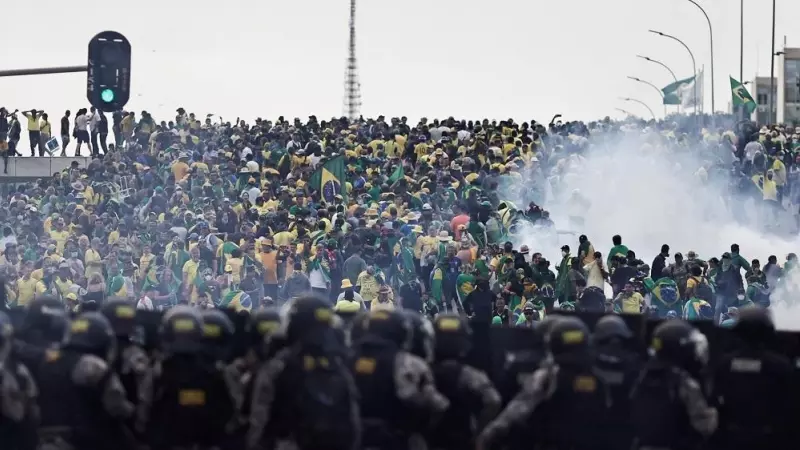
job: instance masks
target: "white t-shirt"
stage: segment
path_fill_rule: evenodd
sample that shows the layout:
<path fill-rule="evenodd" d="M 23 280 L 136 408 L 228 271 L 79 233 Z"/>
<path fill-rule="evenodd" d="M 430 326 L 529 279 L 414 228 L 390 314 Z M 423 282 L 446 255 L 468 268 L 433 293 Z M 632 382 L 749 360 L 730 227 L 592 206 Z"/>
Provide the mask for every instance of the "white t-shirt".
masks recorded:
<path fill-rule="evenodd" d="M 87 115 L 80 115 L 76 117 L 75 124 L 75 129 L 81 131 L 86 131 L 87 129 L 88 123 L 88 119 Z"/>
<path fill-rule="evenodd" d="M 98 124 L 100 121 L 100 112 L 95 112 L 91 117 L 90 122 L 90 126 L 92 130 L 96 129 Z"/>

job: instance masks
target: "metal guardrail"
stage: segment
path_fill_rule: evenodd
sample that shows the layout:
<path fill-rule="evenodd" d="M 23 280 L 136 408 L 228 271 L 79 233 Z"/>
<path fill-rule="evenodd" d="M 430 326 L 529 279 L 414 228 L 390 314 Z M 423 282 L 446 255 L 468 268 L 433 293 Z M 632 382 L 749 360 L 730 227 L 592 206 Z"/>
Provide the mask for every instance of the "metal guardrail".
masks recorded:
<path fill-rule="evenodd" d="M 42 178 L 52 176 L 53 173 L 60 172 L 70 167 L 73 161 L 77 162 L 81 168 L 86 168 L 92 159 L 89 157 L 78 156 L 72 157 L 23 157 L 18 156 L 9 158 L 7 169 L 7 173 L 0 173 L 0 183 L 7 182 L 15 182 L 14 178 Z"/>

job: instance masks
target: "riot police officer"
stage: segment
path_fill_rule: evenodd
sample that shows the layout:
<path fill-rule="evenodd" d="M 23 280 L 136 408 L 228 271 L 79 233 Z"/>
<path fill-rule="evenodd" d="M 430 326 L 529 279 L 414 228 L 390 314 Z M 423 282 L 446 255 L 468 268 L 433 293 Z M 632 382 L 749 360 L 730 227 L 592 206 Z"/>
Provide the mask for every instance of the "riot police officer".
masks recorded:
<path fill-rule="evenodd" d="M 428 364 L 432 364 L 434 359 L 434 352 L 435 332 L 429 319 L 418 312 L 413 310 L 404 309 L 403 312 L 408 318 L 410 322 L 413 335 L 411 345 L 410 352 L 414 355 L 422 359 Z"/>
<path fill-rule="evenodd" d="M 236 400 L 221 374 L 203 358 L 203 320 L 198 310 L 187 306 L 177 306 L 164 313 L 159 331 L 163 356 L 157 360 L 141 385 L 137 427 L 153 450 L 162 450 L 180 447 L 193 447 L 206 448 L 220 445 L 226 441 L 231 423 L 236 417 Z"/>
<path fill-rule="evenodd" d="M 713 441 L 715 448 L 726 449 L 778 448 L 793 440 L 790 432 L 797 414 L 797 389 L 793 384 L 793 368 L 790 359 L 769 349 L 775 337 L 775 328 L 768 310 L 760 308 L 744 308 L 741 312 L 738 322 L 734 326 L 733 331 L 741 340 L 741 346 L 721 358 L 714 371 L 712 397 L 719 412 L 720 425 Z"/>
<path fill-rule="evenodd" d="M 0 406 L 0 441 L 11 450 L 25 450 L 34 448 L 36 438 L 35 429 L 39 415 L 37 403 L 37 390 L 36 385 L 26 366 L 12 357 L 11 352 L 13 345 L 13 327 L 9 318 L 4 312 L 0 311 Z"/>
<path fill-rule="evenodd" d="M 699 381 L 690 374 L 699 372 L 708 360 L 708 343 L 704 335 L 682 319 L 674 319 L 660 323 L 653 332 L 651 347 L 652 356 L 646 364 L 631 393 L 631 417 L 635 448 L 650 448 L 681 449 L 696 446 L 716 430 L 718 421 L 717 410 L 710 406 L 705 398 Z"/>
<path fill-rule="evenodd" d="M 14 355 L 32 371 L 33 377 L 37 377 L 36 371 L 44 355 L 46 349 L 58 344 L 63 340 L 68 322 L 66 310 L 59 300 L 50 296 L 44 296 L 33 299 L 27 306 L 27 310 L 22 324 L 14 342 Z"/>
<path fill-rule="evenodd" d="M 113 360 L 112 367 L 120 379 L 126 391 L 129 401 L 134 404 L 138 403 L 138 388 L 145 376 L 150 366 L 150 359 L 137 340 L 136 315 L 136 308 L 128 302 L 118 299 L 106 302 L 101 308 L 101 312 L 109 322 L 116 338 L 116 353 Z"/>
<path fill-rule="evenodd" d="M 609 430 L 608 436 L 613 442 L 609 448 L 629 449 L 631 445 L 632 433 L 629 421 L 630 414 L 629 407 L 629 396 L 631 388 L 641 369 L 640 359 L 634 347 L 634 335 L 624 320 L 616 314 L 610 314 L 600 318 L 594 327 L 593 340 L 595 348 L 595 372 L 609 387 L 613 402 L 607 414 L 598 418 L 599 425 Z"/>
<path fill-rule="evenodd" d="M 96 312 L 82 313 L 70 324 L 63 346 L 47 350 L 37 372 L 37 379 L 40 392 L 41 423 L 39 430 L 40 446 L 51 446 L 55 448 L 76 448 L 92 450 L 130 447 L 131 441 L 124 424 L 134 411 L 134 407 L 127 399 L 122 383 L 114 372 L 111 363 L 115 350 L 116 342 L 111 326 L 103 315 Z"/>
<path fill-rule="evenodd" d="M 360 426 L 357 390 L 346 362 L 344 349 L 336 334 L 342 323 L 326 300 L 312 295 L 294 299 L 282 309 L 281 328 L 272 336 L 282 342 L 282 347 L 275 355 L 260 366 L 253 382 L 252 406 L 246 440 L 247 449 L 253 449 L 272 444 L 271 439 L 282 440 L 299 449 L 341 450 L 357 448 L 360 438 Z"/>
<path fill-rule="evenodd" d="M 539 369 L 547 354 L 544 342 L 550 331 L 555 324 L 562 316 L 552 314 L 545 317 L 533 331 L 530 342 L 525 342 L 526 347 L 506 352 L 502 373 L 498 374 L 500 380 L 499 389 L 505 405 L 510 402 L 523 386 L 525 379 L 529 377 Z"/>
<path fill-rule="evenodd" d="M 432 367 L 437 388 L 450 402 L 450 406 L 430 436 L 429 442 L 434 449 L 462 449 L 473 447 L 475 434 L 497 414 L 501 406 L 501 397 L 486 374 L 478 369 L 464 363 L 471 346 L 471 327 L 457 314 L 441 314 L 434 319 L 435 339 L 435 362 Z M 477 430 L 473 429 L 472 423 L 477 423 Z"/>
<path fill-rule="evenodd" d="M 436 388 L 432 372 L 423 359 L 410 353 L 413 339 L 412 325 L 404 312 L 380 310 L 368 312 L 357 318 L 354 324 L 354 343 L 352 369 L 360 394 L 360 407 L 364 430 L 362 439 L 364 448 L 389 449 L 408 447 L 411 438 L 428 431 L 432 425 L 447 409 L 450 403 Z"/>
<path fill-rule="evenodd" d="M 477 441 L 477 448 L 484 449 L 506 436 L 514 425 L 527 424 L 538 441 L 545 447 L 572 449 L 576 450 L 606 448 L 609 444 L 604 430 L 596 426 L 597 420 L 606 413 L 610 405 L 611 397 L 605 382 L 593 373 L 593 357 L 589 330 L 578 317 L 564 316 L 553 325 L 545 342 L 552 362 L 545 365 L 528 378 L 519 394 L 510 402 L 502 413 L 483 430 Z"/>
<path fill-rule="evenodd" d="M 235 331 L 234 325 L 230 318 L 224 312 L 217 309 L 211 309 L 207 310 L 203 310 L 201 314 L 203 322 L 203 350 L 206 356 L 213 365 L 222 369 L 230 363 L 233 353 L 233 343 Z"/>

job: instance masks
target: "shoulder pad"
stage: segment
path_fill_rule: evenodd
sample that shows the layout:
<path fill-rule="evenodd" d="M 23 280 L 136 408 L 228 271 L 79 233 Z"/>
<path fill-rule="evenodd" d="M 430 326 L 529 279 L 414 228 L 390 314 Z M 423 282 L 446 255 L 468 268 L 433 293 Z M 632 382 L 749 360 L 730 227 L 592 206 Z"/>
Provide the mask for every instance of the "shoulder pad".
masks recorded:
<path fill-rule="evenodd" d="M 94 355 L 82 355 L 73 369 L 72 374 L 72 381 L 79 386 L 94 386 L 101 382 L 107 375 L 109 371 L 109 366 L 104 360 Z"/>

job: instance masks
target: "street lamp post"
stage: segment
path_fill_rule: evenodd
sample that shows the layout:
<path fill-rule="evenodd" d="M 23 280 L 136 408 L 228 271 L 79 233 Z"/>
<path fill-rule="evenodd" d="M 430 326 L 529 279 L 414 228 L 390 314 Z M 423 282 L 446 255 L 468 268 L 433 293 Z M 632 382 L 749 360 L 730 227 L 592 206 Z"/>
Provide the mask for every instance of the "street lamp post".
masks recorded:
<path fill-rule="evenodd" d="M 660 61 L 650 58 L 646 56 L 638 55 L 636 55 L 637 57 L 645 60 L 651 62 L 655 63 L 663 67 L 668 71 L 669 71 L 675 82 L 679 81 L 678 80 L 675 74 L 672 69 L 670 69 L 667 65 Z"/>
<path fill-rule="evenodd" d="M 633 102 L 641 104 L 643 106 L 649 111 L 653 118 L 653 120 L 656 120 L 656 117 L 652 109 L 645 103 L 637 99 L 626 97 L 620 99 L 627 102 Z"/>
<path fill-rule="evenodd" d="M 776 54 L 775 49 L 775 35 L 776 13 L 776 0 L 772 0 L 772 19 L 771 42 L 771 58 L 770 82 L 769 105 L 768 124 L 773 124 L 774 99 L 775 95 L 774 90 L 775 90 L 774 81 L 774 59 Z"/>
<path fill-rule="evenodd" d="M 628 76 L 627 78 L 631 79 L 631 80 L 645 84 L 651 87 L 657 91 L 663 103 L 664 94 L 663 93 L 660 89 L 653 84 L 647 81 L 640 79 L 636 77 Z M 667 114 L 666 109 L 666 104 L 664 104 L 664 116 L 665 118 Z"/>
<path fill-rule="evenodd" d="M 669 38 L 674 40 L 678 42 L 686 49 L 690 56 L 692 61 L 693 69 L 693 73 L 696 78 L 696 63 L 695 58 L 692 52 L 686 44 L 681 40 L 674 36 L 661 32 L 654 30 L 649 30 L 649 32 L 656 34 L 660 36 Z M 697 115 L 698 106 L 697 103 L 697 80 L 695 77 L 693 93 L 694 101 L 694 114 Z"/>
<path fill-rule="evenodd" d="M 714 58 L 713 39 L 713 35 L 712 26 L 709 17 L 704 9 L 697 3 L 693 0 L 686 0 L 688 1 L 696 6 L 702 12 L 706 19 L 708 24 L 710 39 L 710 47 L 711 69 L 711 83 L 712 105 L 712 116 L 715 112 L 715 100 L 714 77 Z"/>

